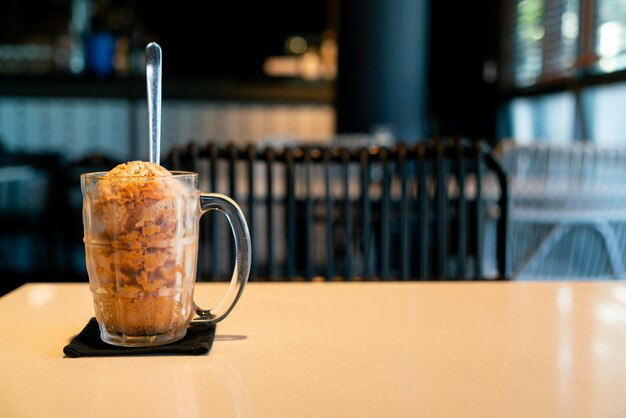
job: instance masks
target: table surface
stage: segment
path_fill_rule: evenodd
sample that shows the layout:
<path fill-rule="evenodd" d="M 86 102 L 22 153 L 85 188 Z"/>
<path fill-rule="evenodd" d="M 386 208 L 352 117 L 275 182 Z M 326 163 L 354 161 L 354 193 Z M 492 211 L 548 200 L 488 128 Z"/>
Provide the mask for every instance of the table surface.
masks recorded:
<path fill-rule="evenodd" d="M 0 417 L 28 417 L 292 417 L 626 417 L 626 282 L 352 283 L 250 283 L 232 314 L 218 325 L 215 342 L 209 355 L 64 359 L 62 347 L 84 326 L 93 313 L 87 284 L 28 284 L 0 298 Z M 196 302 L 208 304 L 219 298 L 223 284 L 199 284 L 196 288 Z"/>

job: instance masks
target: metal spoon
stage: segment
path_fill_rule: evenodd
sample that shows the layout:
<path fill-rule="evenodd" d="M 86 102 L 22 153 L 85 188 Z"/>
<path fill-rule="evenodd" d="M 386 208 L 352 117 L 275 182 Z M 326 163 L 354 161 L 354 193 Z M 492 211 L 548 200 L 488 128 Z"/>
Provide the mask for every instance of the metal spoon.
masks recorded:
<path fill-rule="evenodd" d="M 146 45 L 146 68 L 147 94 L 149 118 L 149 146 L 150 162 L 159 165 L 160 161 L 161 120 L 161 87 L 162 83 L 161 70 L 161 47 L 157 44 L 153 42 Z"/>

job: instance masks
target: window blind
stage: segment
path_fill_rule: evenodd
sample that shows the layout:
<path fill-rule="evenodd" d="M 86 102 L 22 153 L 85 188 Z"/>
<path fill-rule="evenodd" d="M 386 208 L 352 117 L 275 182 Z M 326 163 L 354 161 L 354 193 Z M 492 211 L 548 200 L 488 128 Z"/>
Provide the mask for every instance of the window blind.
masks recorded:
<path fill-rule="evenodd" d="M 626 144 L 622 122 L 626 101 L 620 88 L 626 80 L 626 0 L 507 0 L 505 10 L 502 42 L 506 47 L 502 52 L 502 94 L 509 99 L 508 104 L 510 129 L 504 135 L 524 135 L 527 140 L 544 138 L 550 141 L 571 140 L 591 141 L 599 143 Z M 556 95 L 570 98 L 566 101 L 553 101 L 553 106 L 542 106 L 543 100 Z M 561 127 L 556 131 L 547 131 L 547 127 L 554 128 Z M 559 123 L 567 120 L 565 126 Z"/>
<path fill-rule="evenodd" d="M 514 14 L 513 54 L 512 70 L 514 86 L 524 87 L 572 77 L 576 74 L 578 53 L 580 37 L 580 2 L 586 0 L 515 0 Z"/>
<path fill-rule="evenodd" d="M 508 20 L 513 22 L 508 44 L 512 51 L 505 65 L 508 69 L 509 79 L 505 81 L 510 87 L 520 88 L 545 84 L 599 74 L 615 72 L 626 69 L 626 0 L 512 0 Z"/>

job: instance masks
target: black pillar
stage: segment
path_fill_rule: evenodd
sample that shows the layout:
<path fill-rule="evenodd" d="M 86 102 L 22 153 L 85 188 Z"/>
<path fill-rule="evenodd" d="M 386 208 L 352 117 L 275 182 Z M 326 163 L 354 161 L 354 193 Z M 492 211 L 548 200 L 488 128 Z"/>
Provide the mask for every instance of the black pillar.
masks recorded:
<path fill-rule="evenodd" d="M 426 108 L 427 100 L 427 75 L 429 0 L 341 0 L 339 8 L 339 59 L 337 89 L 337 133 L 366 133 L 378 126 L 389 128 L 397 138 L 405 140 L 421 139 L 427 132 Z"/>

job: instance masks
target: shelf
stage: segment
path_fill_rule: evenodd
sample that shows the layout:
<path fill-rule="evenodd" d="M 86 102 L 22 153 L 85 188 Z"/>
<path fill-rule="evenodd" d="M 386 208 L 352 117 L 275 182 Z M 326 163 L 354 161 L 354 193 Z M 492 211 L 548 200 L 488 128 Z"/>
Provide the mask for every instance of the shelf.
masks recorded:
<path fill-rule="evenodd" d="M 163 100 L 178 99 L 225 101 L 254 101 L 283 103 L 287 102 L 332 104 L 336 95 L 333 82 L 307 82 L 300 80 L 276 80 L 272 79 L 248 81 L 229 79 L 206 79 L 198 80 L 176 79 L 165 79 L 163 83 Z M 5 77 L 0 77 L 0 96 L 47 97 L 75 97 L 138 99 L 145 99 L 146 95 L 145 79 L 140 77 L 100 80 L 92 78 L 64 76 L 52 77 Z"/>

